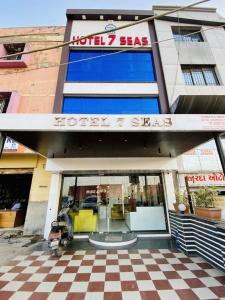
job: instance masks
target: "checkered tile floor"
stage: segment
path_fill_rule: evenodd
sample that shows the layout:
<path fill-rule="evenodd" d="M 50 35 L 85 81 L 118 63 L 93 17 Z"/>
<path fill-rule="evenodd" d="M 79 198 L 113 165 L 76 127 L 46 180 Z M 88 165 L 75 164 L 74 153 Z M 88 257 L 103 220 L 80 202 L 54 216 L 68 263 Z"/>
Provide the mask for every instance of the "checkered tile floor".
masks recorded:
<path fill-rule="evenodd" d="M 9 300 L 42 300 L 46 299 L 53 300 L 150 300 L 162 299 L 169 300 L 183 299 L 187 300 L 204 299 L 225 299 L 225 275 L 212 267 L 199 257 L 194 257 L 190 258 L 178 251 L 171 251 L 167 249 L 162 249 L 158 250 L 110 250 L 66 251 L 62 257 L 58 258 L 52 256 L 47 252 L 34 252 L 28 256 L 18 256 L 5 266 L 0 267 L 0 300 Z"/>

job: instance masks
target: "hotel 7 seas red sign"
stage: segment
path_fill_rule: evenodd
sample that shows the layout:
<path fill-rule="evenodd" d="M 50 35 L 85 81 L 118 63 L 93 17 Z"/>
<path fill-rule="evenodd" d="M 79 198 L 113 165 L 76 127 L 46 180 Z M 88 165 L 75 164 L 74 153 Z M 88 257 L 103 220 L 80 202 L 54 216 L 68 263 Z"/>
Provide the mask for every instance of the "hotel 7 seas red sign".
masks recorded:
<path fill-rule="evenodd" d="M 146 22 L 130 27 L 114 31 L 104 34 L 100 35 L 96 34 L 87 38 L 85 36 L 105 30 L 114 29 L 118 28 L 121 26 L 129 24 L 133 22 L 125 21 L 74 21 L 72 26 L 71 33 L 71 40 L 74 40 L 74 43 L 69 46 L 76 47 L 111 47 L 150 47 L 151 45 L 148 22 Z"/>
<path fill-rule="evenodd" d="M 116 45 L 123 46 L 146 46 L 150 45 L 150 41 L 148 37 L 146 36 L 141 36 L 143 37 L 137 36 L 133 36 L 135 37 L 129 36 L 117 36 L 114 34 L 109 34 L 111 35 L 103 36 L 98 36 L 100 35 L 92 36 L 87 38 L 83 38 L 81 37 L 83 36 L 73 36 L 74 41 L 73 45 L 92 46 L 112 46 Z M 82 38 L 83 39 L 79 40 L 81 38 Z M 80 41 L 75 41 L 78 40 Z"/>

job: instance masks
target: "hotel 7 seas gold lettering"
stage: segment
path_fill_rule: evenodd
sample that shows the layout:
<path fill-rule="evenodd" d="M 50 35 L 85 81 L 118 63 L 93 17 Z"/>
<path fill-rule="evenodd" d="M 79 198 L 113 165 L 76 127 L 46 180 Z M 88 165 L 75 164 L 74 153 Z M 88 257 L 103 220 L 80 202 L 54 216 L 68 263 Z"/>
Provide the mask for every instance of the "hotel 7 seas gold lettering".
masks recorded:
<path fill-rule="evenodd" d="M 55 117 L 53 126 L 56 127 L 104 127 L 111 128 L 118 127 L 122 128 L 128 126 L 126 127 L 134 128 L 132 127 L 139 128 L 147 127 L 152 128 L 161 128 L 170 127 L 173 125 L 172 120 L 170 117 L 159 118 L 155 117 L 130 117 L 132 118 L 124 117 L 105 117 L 107 116 L 101 117 L 93 117 L 83 116 L 77 117 L 71 116 L 65 117 Z"/>

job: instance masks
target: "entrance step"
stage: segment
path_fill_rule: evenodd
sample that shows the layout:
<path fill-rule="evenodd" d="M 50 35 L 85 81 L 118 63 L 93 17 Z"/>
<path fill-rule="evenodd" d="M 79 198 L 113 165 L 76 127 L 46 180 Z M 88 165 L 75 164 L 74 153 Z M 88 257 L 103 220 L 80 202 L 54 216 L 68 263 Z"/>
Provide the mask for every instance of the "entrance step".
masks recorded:
<path fill-rule="evenodd" d="M 121 233 L 117 232 L 119 233 L 94 233 L 89 236 L 89 242 L 94 245 L 101 247 L 111 248 L 116 247 L 122 247 L 133 244 L 137 241 L 137 235 L 134 233 Z"/>

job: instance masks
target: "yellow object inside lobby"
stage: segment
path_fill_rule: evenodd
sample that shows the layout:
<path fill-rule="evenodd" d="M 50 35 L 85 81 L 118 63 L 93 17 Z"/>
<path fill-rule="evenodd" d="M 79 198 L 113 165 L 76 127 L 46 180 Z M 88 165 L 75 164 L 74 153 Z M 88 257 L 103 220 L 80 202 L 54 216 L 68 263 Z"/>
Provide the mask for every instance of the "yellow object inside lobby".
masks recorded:
<path fill-rule="evenodd" d="M 74 216 L 74 232 L 96 232 L 97 226 L 97 215 L 96 213 L 95 215 L 93 210 L 79 210 L 79 212 L 78 214 Z"/>

